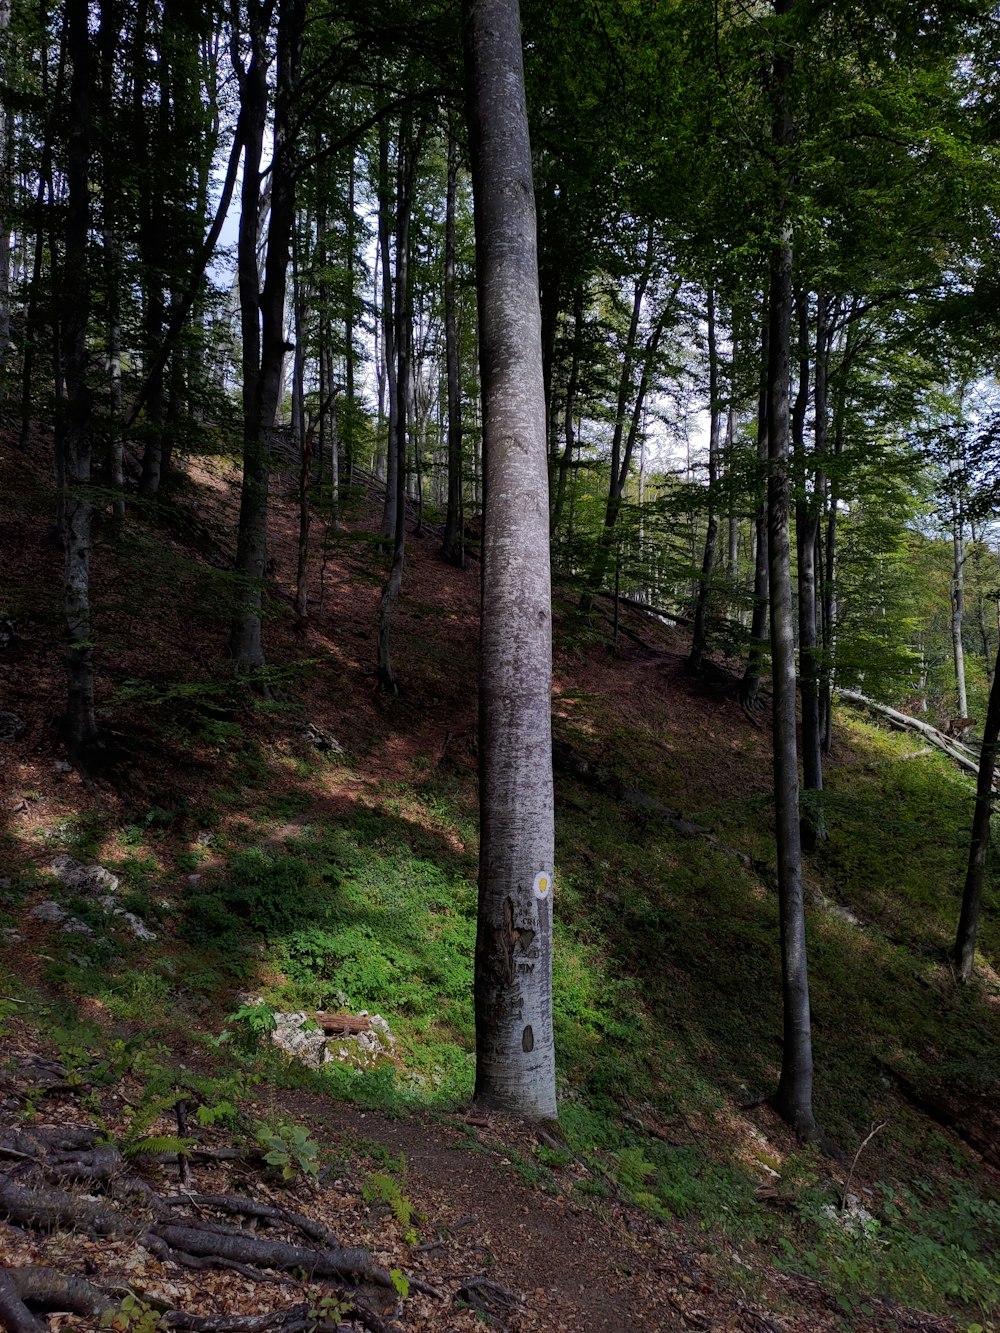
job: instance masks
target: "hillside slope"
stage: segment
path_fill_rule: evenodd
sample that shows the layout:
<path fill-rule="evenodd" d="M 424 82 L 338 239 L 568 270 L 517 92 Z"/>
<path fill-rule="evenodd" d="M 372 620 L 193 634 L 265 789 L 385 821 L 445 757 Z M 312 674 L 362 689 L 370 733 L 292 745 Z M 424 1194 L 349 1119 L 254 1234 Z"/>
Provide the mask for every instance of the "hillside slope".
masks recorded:
<path fill-rule="evenodd" d="M 957 991 L 943 957 L 954 925 L 971 803 L 970 784 L 945 763 L 844 713 L 829 777 L 830 840 L 808 868 L 818 1115 L 840 1159 L 802 1150 L 764 1104 L 781 1056 L 776 912 L 771 877 L 769 734 L 746 721 L 724 669 L 696 681 L 683 673 L 684 636 L 632 610 L 612 657 L 607 619 L 579 623 L 570 590 L 557 595 L 555 693 L 559 897 L 555 978 L 564 1146 L 502 1119 L 463 1113 L 472 1089 L 470 992 L 476 877 L 475 700 L 478 570 L 444 566 L 433 533 L 411 537 L 393 643 L 403 696 L 390 702 L 374 694 L 374 616 L 382 573 L 372 496 L 356 497 L 339 532 L 314 523 L 310 620 L 291 615 L 296 535 L 291 474 L 276 474 L 267 637 L 271 699 L 252 696 L 232 681 L 224 656 L 238 472 L 224 457 L 192 458 L 169 503 L 131 511 L 124 532 L 100 526 L 93 555 L 100 707 L 110 745 L 100 771 L 80 776 L 61 750 L 60 555 L 49 534 L 55 506 L 44 439 L 26 460 L 5 439 L 0 465 L 3 608 L 16 631 L 0 659 L 1 708 L 17 716 L 16 739 L 1 742 L 5 1054 L 21 1065 L 7 1080 L 0 1143 L 22 1163 L 10 1134 L 25 1121 L 98 1127 L 161 1195 L 177 1168 L 158 1160 L 148 1136 L 177 1136 L 176 1102 L 202 1106 L 191 1169 L 198 1194 L 283 1199 L 437 1292 L 373 1293 L 328 1320 L 369 1319 L 364 1327 L 470 1329 L 479 1325 L 460 1304 L 486 1291 L 485 1311 L 510 1329 L 985 1327 L 1000 1292 L 998 894 L 990 885 L 977 985 Z M 72 1229 L 47 1240 L 6 1225 L 0 1250 L 10 1264 L 45 1261 L 108 1286 L 122 1281 L 208 1318 L 321 1300 L 302 1276 L 264 1287 L 244 1273 L 187 1272 L 156 1256 L 131 1269 L 132 1241 L 95 1245 Z M 381 1014 L 395 1038 L 388 1050 L 311 1071 L 281 1058 L 266 1038 L 270 1012 Z M 144 943 L 87 892 L 52 873 L 59 856 L 104 866 L 119 878 L 118 901 L 157 935 Z M 280 1141 L 278 1172 L 248 1149 L 218 1160 L 265 1133 Z M 51 901 L 93 933 L 71 933 L 36 912 Z"/>

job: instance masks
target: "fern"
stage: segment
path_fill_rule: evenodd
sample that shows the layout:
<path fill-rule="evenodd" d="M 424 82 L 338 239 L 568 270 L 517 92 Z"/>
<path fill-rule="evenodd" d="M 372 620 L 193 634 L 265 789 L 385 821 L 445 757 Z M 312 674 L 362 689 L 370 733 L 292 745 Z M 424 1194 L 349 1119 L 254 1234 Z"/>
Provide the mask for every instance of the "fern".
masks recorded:
<path fill-rule="evenodd" d="M 143 1156 L 173 1153 L 180 1155 L 188 1154 L 196 1144 L 196 1140 L 172 1135 L 150 1135 L 143 1138 L 121 1143 L 120 1148 L 123 1156 L 130 1160 Z"/>

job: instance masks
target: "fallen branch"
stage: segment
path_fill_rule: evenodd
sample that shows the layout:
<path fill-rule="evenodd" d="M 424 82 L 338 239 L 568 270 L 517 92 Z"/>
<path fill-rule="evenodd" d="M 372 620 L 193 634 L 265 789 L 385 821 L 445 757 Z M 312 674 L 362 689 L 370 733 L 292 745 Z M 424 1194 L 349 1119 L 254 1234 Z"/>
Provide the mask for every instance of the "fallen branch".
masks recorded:
<path fill-rule="evenodd" d="M 873 1126 L 869 1133 L 861 1142 L 852 1161 L 841 1196 L 841 1211 L 846 1209 L 848 1196 L 854 1172 L 858 1161 L 863 1150 L 876 1134 L 886 1127 L 888 1121 L 884 1121 Z"/>
<path fill-rule="evenodd" d="M 235 1230 L 228 1234 L 205 1230 L 199 1227 L 164 1224 L 160 1223 L 150 1229 L 151 1236 L 164 1242 L 172 1250 L 197 1258 L 218 1259 L 257 1267 L 287 1270 L 301 1269 L 313 1276 L 337 1278 L 359 1278 L 387 1288 L 394 1286 L 390 1273 L 373 1265 L 367 1251 L 360 1248 L 347 1248 L 316 1250 L 277 1241 L 260 1240 Z"/>
<path fill-rule="evenodd" d="M 169 1207 L 192 1206 L 212 1209 L 243 1218 L 282 1222 L 296 1229 L 309 1239 L 327 1249 L 341 1249 L 339 1242 L 327 1228 L 303 1215 L 286 1209 L 241 1196 L 185 1194 L 163 1200 Z"/>
<path fill-rule="evenodd" d="M 945 754 L 966 771 L 978 777 L 979 762 L 975 752 L 960 742 L 948 737 L 942 732 L 928 723 L 873 700 L 856 691 L 840 689 L 836 691 L 837 697 L 846 702 L 866 709 L 888 720 L 895 729 L 921 734 L 934 746 Z"/>

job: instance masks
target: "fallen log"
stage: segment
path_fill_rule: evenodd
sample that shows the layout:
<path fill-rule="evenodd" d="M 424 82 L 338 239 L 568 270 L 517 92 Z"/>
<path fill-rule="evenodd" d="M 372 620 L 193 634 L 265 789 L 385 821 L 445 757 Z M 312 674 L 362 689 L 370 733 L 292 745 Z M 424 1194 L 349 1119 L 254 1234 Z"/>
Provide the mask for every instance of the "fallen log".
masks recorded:
<path fill-rule="evenodd" d="M 928 723 L 873 700 L 857 691 L 838 689 L 835 694 L 839 699 L 886 718 L 894 728 L 919 734 L 944 753 L 962 768 L 974 776 L 978 776 L 979 766 L 978 756 L 972 749 L 958 741 L 948 737 L 937 728 Z"/>

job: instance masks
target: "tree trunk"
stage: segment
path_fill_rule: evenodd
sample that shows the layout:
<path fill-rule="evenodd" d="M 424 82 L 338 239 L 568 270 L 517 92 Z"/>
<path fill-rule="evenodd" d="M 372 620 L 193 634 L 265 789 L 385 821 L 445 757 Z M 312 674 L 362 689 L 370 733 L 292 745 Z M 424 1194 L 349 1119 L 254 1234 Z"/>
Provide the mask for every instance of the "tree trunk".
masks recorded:
<path fill-rule="evenodd" d="M 761 709 L 758 696 L 761 672 L 768 644 L 769 579 L 767 490 L 766 473 L 768 462 L 768 387 L 769 335 L 768 320 L 765 318 L 762 337 L 761 362 L 761 380 L 758 404 L 757 437 L 757 459 L 761 470 L 760 499 L 754 518 L 755 546 L 755 562 L 753 604 L 747 665 L 739 687 L 739 696 L 742 706 L 751 713 Z"/>
<path fill-rule="evenodd" d="M 783 182 L 779 182 L 776 213 L 777 233 L 770 260 L 768 391 L 768 443 L 770 470 L 768 489 L 768 529 L 773 697 L 773 758 L 783 1003 L 783 1044 L 780 1080 L 773 1100 L 776 1111 L 806 1140 L 817 1135 L 812 1106 L 813 1067 L 799 821 L 799 791 L 796 742 L 796 690 L 789 526 L 789 359 L 792 311 L 792 231 L 789 202 Z M 791 53 L 782 38 L 773 61 L 775 108 L 773 139 L 779 160 L 786 154 L 794 136 L 790 103 Z M 775 15 L 788 14 L 794 0 L 774 0 Z"/>
<path fill-rule="evenodd" d="M 593 596 L 601 587 L 608 566 L 613 539 L 613 531 L 621 505 L 621 499 L 628 468 L 622 468 L 622 447 L 628 413 L 628 398 L 633 389 L 633 371 L 642 305 L 651 275 L 653 258 L 653 232 L 650 226 L 647 235 L 646 253 L 642 270 L 634 285 L 632 312 L 622 356 L 622 365 L 619 381 L 612 445 L 608 497 L 606 504 L 605 523 L 579 605 L 580 612 L 588 616 L 593 606 Z"/>
<path fill-rule="evenodd" d="M 821 693 L 821 708 L 823 727 L 823 751 L 829 755 L 832 747 L 833 717 L 832 709 L 837 622 L 839 615 L 836 578 L 837 536 L 840 496 L 836 477 L 838 469 L 834 468 L 830 483 L 826 532 L 823 542 L 824 575 L 822 629 L 824 654 L 826 666 Z M 847 376 L 854 356 L 856 323 L 852 322 L 848 326 L 846 339 L 838 370 L 838 383 L 834 410 L 833 455 L 834 463 L 842 456 L 846 431 L 847 391 Z"/>
<path fill-rule="evenodd" d="M 345 346 L 345 403 L 343 415 L 343 429 L 346 481 L 348 488 L 352 487 L 355 458 L 354 429 L 355 421 L 355 351 L 354 338 L 355 300 L 355 207 L 356 185 L 355 151 L 352 146 L 349 160 L 346 235 L 347 257 L 347 287 L 344 320 Z"/>
<path fill-rule="evenodd" d="M 0 405 L 6 400 L 6 380 L 7 362 L 10 343 L 10 243 L 12 206 L 11 187 L 12 182 L 10 145 L 11 127 L 5 100 L 0 97 Z M 12 0 L 0 0 L 0 87 L 6 88 L 8 76 L 6 53 L 12 5 Z"/>
<path fill-rule="evenodd" d="M 382 278 L 382 339 L 388 407 L 388 427 L 386 452 L 386 486 L 380 536 L 384 540 L 395 537 L 396 525 L 398 453 L 398 407 L 395 331 L 393 304 L 393 278 L 390 249 L 389 145 L 387 125 L 383 122 L 379 128 L 378 207 L 378 237 Z"/>
<path fill-rule="evenodd" d="M 953 521 L 953 566 L 951 586 L 951 632 L 956 683 L 958 716 L 965 718 L 968 712 L 963 636 L 964 598 L 964 569 L 966 556 L 963 519 L 960 511 L 956 510 Z"/>
<path fill-rule="evenodd" d="M 727 545 L 726 572 L 731 582 L 736 585 L 738 578 L 739 517 L 736 509 L 737 491 L 737 480 L 735 472 L 736 441 L 735 436 L 735 409 L 731 402 L 727 414 L 726 440 L 725 453 L 727 461 L 728 540 Z M 734 345 L 733 356 L 733 363 L 736 364 L 736 349 Z"/>
<path fill-rule="evenodd" d="M 973 973 L 976 938 L 981 912 L 987 853 L 990 839 L 993 798 L 993 780 L 1000 734 L 1000 660 L 997 661 L 991 684 L 978 771 L 976 799 L 972 825 L 970 848 L 959 923 L 953 954 L 958 980 L 963 983 L 970 981 Z"/>
<path fill-rule="evenodd" d="M 551 507 L 550 536 L 555 539 L 561 521 L 569 472 L 571 468 L 576 444 L 574 426 L 581 354 L 584 308 L 582 286 L 578 284 L 574 290 L 573 302 L 574 322 L 571 365 L 565 400 L 564 425 L 565 444 L 558 461 L 555 496 Z"/>
<path fill-rule="evenodd" d="M 311 517 L 309 498 L 313 457 L 313 443 L 315 435 L 317 420 L 311 420 L 305 428 L 302 442 L 299 483 L 299 529 L 297 559 L 296 590 L 294 609 L 301 623 L 308 619 L 308 552 Z M 327 402 L 322 399 L 317 421 L 321 422 L 327 407 Z"/>
<path fill-rule="evenodd" d="M 24 325 L 24 338 L 21 375 L 21 417 L 18 446 L 24 452 L 27 448 L 34 407 L 33 380 L 38 328 L 38 307 L 41 299 L 45 244 L 48 235 L 51 258 L 50 274 L 54 386 L 57 409 L 63 396 L 60 344 L 61 337 L 58 322 L 58 257 L 54 231 L 56 203 L 52 169 L 53 143 L 57 111 L 63 104 L 68 38 L 68 13 L 64 5 L 60 34 L 58 64 L 54 91 L 50 85 L 48 44 L 43 40 L 41 54 L 41 83 L 42 101 L 47 106 L 34 208 L 34 241 L 32 267 Z M 57 483 L 61 492 L 65 482 L 63 453 L 56 450 Z M 47 18 L 45 4 L 40 8 L 44 31 Z M 46 196 L 49 204 L 49 225 L 46 226 Z M 60 528 L 62 524 L 62 500 L 60 500 Z"/>
<path fill-rule="evenodd" d="M 256 245 L 260 205 L 260 164 L 267 105 L 266 51 L 267 37 L 262 21 L 265 10 L 252 0 L 250 28 L 254 48 L 249 66 L 241 75 L 241 112 L 245 117 L 246 141 L 238 256 L 243 352 L 243 472 L 236 566 L 241 583 L 240 602 L 231 630 L 230 651 L 240 671 L 255 671 L 264 665 L 261 625 L 263 584 L 266 572 L 270 441 L 277 410 L 285 351 L 284 321 L 286 280 L 295 197 L 294 152 L 291 111 L 299 76 L 305 0 L 278 0 L 274 134 L 264 287 L 259 286 Z"/>
<path fill-rule="evenodd" d="M 480 695 L 480 879 L 474 991 L 477 1035 L 476 1098 L 534 1119 L 552 1119 L 556 1114 L 551 968 L 554 829 L 551 746 L 551 598 L 548 537 L 546 405 L 542 361 L 535 218 L 517 0 L 462 0 L 477 251 L 485 484 Z"/>
<path fill-rule="evenodd" d="M 90 564 L 93 509 L 87 490 L 91 480 L 92 448 L 92 397 L 87 381 L 89 359 L 87 342 L 91 300 L 88 249 L 90 222 L 90 184 L 92 59 L 87 0 L 66 0 L 67 44 L 71 64 L 70 109 L 66 162 L 68 197 L 65 227 L 65 269 L 62 282 L 62 358 L 66 379 L 66 398 L 57 447 L 62 457 L 65 480 L 64 519 L 64 603 L 68 634 L 68 688 L 66 735 L 72 750 L 85 758 L 98 737 L 95 708 L 90 595 Z"/>
<path fill-rule="evenodd" d="M 453 129 L 449 126 L 446 201 L 444 292 L 447 398 L 448 498 L 442 552 L 445 559 L 454 564 L 462 564 L 464 551 L 460 539 L 462 472 L 462 409 L 460 351 L 458 340 L 456 290 L 456 222 L 458 145 Z"/>
<path fill-rule="evenodd" d="M 811 492 L 808 483 L 804 437 L 797 432 L 797 447 L 800 457 L 802 497 L 797 506 L 798 606 L 803 790 L 809 794 L 801 805 L 801 836 L 803 848 L 811 852 L 826 836 L 822 799 L 823 785 L 820 714 L 819 641 L 817 622 L 817 551 L 824 480 L 822 470 L 826 428 L 827 304 L 825 296 L 820 294 L 817 299 L 817 314 L 814 391 L 815 433 L 814 442 L 815 472 Z M 802 353 L 806 377 L 808 373 L 808 297 L 803 302 Z"/>
<path fill-rule="evenodd" d="M 718 481 L 718 459 L 721 421 L 719 405 L 718 360 L 715 301 L 714 291 L 710 285 L 707 296 L 707 332 L 708 336 L 710 432 L 708 470 L 708 517 L 701 576 L 694 617 L 692 645 L 686 664 L 689 671 L 698 674 L 707 644 L 707 622 L 710 586 L 714 571 L 718 533 L 718 523 L 716 511 L 716 493 Z"/>
<path fill-rule="evenodd" d="M 389 378 L 395 389 L 395 447 L 389 454 L 389 475 L 395 482 L 393 511 L 394 521 L 392 562 L 379 604 L 377 646 L 377 676 L 379 688 L 386 693 L 398 694 L 398 685 L 391 661 L 390 644 L 392 614 L 401 588 L 405 557 L 407 425 L 410 414 L 411 384 L 412 304 L 410 300 L 409 250 L 413 187 L 415 183 L 419 136 L 414 141 L 409 116 L 404 114 L 400 127 L 397 167 L 395 308 L 394 341 L 397 360 L 395 376 Z M 390 489 L 387 482 L 387 504 Z"/>

